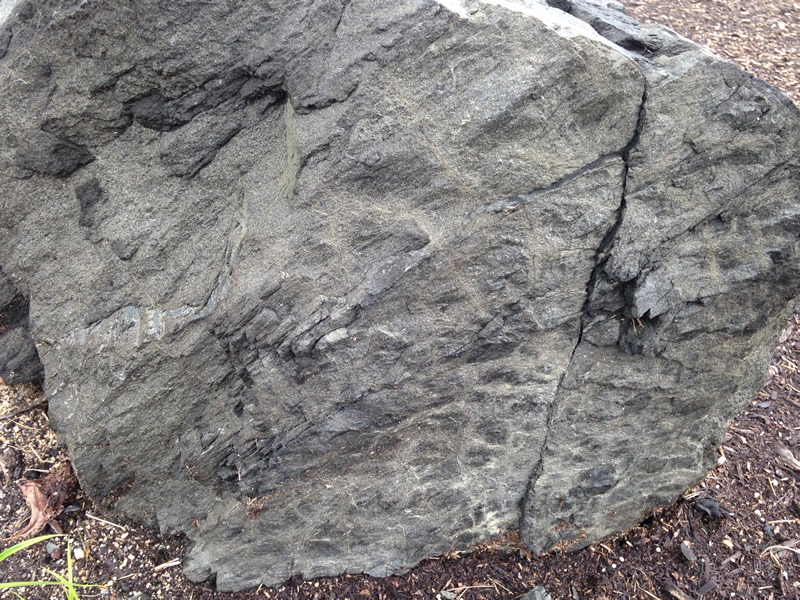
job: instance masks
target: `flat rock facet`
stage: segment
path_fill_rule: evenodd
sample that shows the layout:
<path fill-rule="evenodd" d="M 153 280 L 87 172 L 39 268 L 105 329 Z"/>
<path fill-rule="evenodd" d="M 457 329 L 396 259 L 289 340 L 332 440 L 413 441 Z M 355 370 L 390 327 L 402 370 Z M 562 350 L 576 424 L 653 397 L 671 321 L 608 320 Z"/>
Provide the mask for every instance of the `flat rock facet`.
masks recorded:
<path fill-rule="evenodd" d="M 776 338 L 800 291 L 799 255 L 800 112 L 765 84 L 664 28 L 636 24 L 614 2 L 506 0 L 330 0 L 251 3 L 146 1 L 129 3 L 21 2 L 0 27 L 0 229 L 0 300 L 21 298 L 28 316 L 15 329 L 41 357 L 52 420 L 89 495 L 132 518 L 191 537 L 185 572 L 229 590 L 344 572 L 400 573 L 424 558 L 518 527 L 532 549 L 577 548 L 631 526 L 649 510 L 673 500 L 708 469 L 727 421 L 757 391 Z"/>

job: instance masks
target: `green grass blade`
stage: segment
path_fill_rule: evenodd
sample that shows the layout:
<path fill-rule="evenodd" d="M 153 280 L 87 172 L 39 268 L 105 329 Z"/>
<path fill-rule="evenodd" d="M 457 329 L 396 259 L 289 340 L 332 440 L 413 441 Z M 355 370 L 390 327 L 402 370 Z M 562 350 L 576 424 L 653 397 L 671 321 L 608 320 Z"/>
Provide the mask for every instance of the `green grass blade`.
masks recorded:
<path fill-rule="evenodd" d="M 64 589 L 66 600 L 77 600 L 77 595 L 74 589 L 70 584 L 68 580 L 61 575 L 49 569 L 45 568 L 43 570 L 55 578 Z"/>
<path fill-rule="evenodd" d="M 25 587 L 48 586 L 58 586 L 63 587 L 66 600 L 80 600 L 76 588 L 105 588 L 105 585 L 97 584 L 79 584 L 74 582 L 73 575 L 73 563 L 69 539 L 67 545 L 67 578 L 47 568 L 42 569 L 56 579 L 53 581 L 40 581 L 0 582 L 0 590 Z M 20 542 L 0 553 L 0 562 L 22 550 L 45 540 L 57 537 L 67 537 L 63 534 L 52 534 L 37 537 Z M 18 600 L 26 600 L 22 596 L 12 590 L 11 592 Z"/>
<path fill-rule="evenodd" d="M 8 548 L 0 553 L 0 563 L 12 555 L 28 547 L 36 544 L 42 541 L 56 537 L 62 537 L 64 534 L 50 534 L 22 541 L 15 545 Z"/>
<path fill-rule="evenodd" d="M 43 570 L 56 579 L 58 584 L 61 585 L 65 585 L 68 583 L 66 579 L 61 575 L 47 568 L 43 568 Z"/>
<path fill-rule="evenodd" d="M 66 590 L 67 600 L 78 600 L 73 583 L 73 566 L 71 548 L 69 538 L 67 544 L 67 570 L 68 582 L 66 585 Z"/>
<path fill-rule="evenodd" d="M 0 589 L 6 589 L 24 587 L 46 586 L 50 586 L 55 585 L 60 586 L 64 584 L 56 581 L 26 581 L 24 582 L 6 582 L 0 583 Z"/>
<path fill-rule="evenodd" d="M 46 568 L 42 569 L 52 576 L 57 579 L 59 585 L 62 585 L 75 595 L 76 600 L 77 596 L 76 588 L 104 588 L 108 586 L 101 584 L 84 584 L 72 582 L 67 579 L 63 576 L 49 569 Z"/>
<path fill-rule="evenodd" d="M 90 584 L 70 583 L 64 576 L 46 568 L 42 569 L 48 573 L 58 581 L 50 582 L 42 582 L 51 585 L 61 585 L 74 588 L 104 588 L 108 586 L 101 584 Z M 5 584 L 0 584 L 1 586 Z"/>
<path fill-rule="evenodd" d="M 72 571 L 73 567 L 70 540 L 67 540 L 67 575 L 69 579 L 69 584 L 72 585 Z"/>

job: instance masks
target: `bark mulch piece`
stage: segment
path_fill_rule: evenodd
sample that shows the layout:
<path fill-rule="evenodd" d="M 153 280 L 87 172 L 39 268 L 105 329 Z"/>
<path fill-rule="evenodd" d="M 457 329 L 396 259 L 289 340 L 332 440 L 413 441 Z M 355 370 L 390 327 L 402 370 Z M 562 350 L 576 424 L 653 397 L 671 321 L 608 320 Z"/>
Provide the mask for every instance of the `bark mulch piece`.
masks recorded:
<path fill-rule="evenodd" d="M 800 106 L 800 1 L 791 0 L 624 0 L 623 5 L 640 21 L 666 25 L 681 34 L 710 48 L 715 54 L 732 60 L 751 73 L 769 83 L 789 96 L 795 104 Z"/>
<path fill-rule="evenodd" d="M 568 600 L 794 599 L 800 597 L 800 312 L 793 314 L 771 364 L 765 386 L 747 409 L 732 422 L 719 451 L 718 466 L 675 504 L 655 512 L 626 534 L 571 554 L 556 553 L 537 558 L 522 547 L 513 531 L 493 542 L 425 561 L 405 576 L 378 579 L 355 574 L 309 581 L 293 579 L 277 589 L 265 588 L 228 595 L 185 580 L 178 567 L 185 541 L 178 537 L 166 538 L 139 526 L 118 522 L 92 505 L 78 488 L 69 498 L 58 497 L 64 507 L 53 522 L 69 536 L 75 561 L 74 574 L 78 582 L 108 584 L 104 590 L 87 589 L 80 598 L 226 600 L 277 599 L 352 600 L 369 599 L 435 600 L 508 599 L 512 598 Z M 640 20 L 660 22 L 736 61 L 748 70 L 800 101 L 800 3 L 792 1 L 748 2 L 741 0 L 627 0 L 626 5 Z M 65 468 L 68 461 L 49 426 L 41 391 L 29 386 L 5 386 L 0 384 L 0 443 L 0 538 L 9 538 L 32 518 L 19 483 L 37 480 Z M 0 582 L 44 577 L 43 567 L 65 574 L 66 539 L 54 538 L 47 547 L 41 544 L 3 561 Z M 30 588 L 21 592 L 27 600 L 64 597 L 56 588 Z"/>

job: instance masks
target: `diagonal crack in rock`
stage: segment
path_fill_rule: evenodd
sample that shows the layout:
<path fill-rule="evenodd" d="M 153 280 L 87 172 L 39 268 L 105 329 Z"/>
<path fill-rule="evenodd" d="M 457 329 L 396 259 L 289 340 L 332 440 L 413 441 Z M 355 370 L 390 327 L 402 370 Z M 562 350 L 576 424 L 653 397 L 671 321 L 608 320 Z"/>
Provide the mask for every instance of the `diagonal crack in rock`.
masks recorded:
<path fill-rule="evenodd" d="M 539 453 L 540 457 L 531 472 L 525 494 L 521 501 L 520 526 L 528 518 L 527 507 L 536 506 L 536 484 L 543 471 L 550 444 L 555 443 L 551 438 L 552 427 L 558 411 L 563 384 L 573 366 L 575 356 L 582 342 L 587 321 L 591 318 L 590 308 L 597 280 L 602 276 L 602 271 L 613 250 L 616 235 L 622 225 L 625 216 L 629 163 L 632 154 L 635 150 L 640 138 L 646 113 L 647 95 L 647 84 L 644 78 L 643 90 L 634 131 L 629 141 L 619 154 L 624 162 L 622 177 L 622 189 L 614 223 L 608 230 L 595 252 L 594 265 L 586 285 L 586 293 L 579 320 L 579 326 L 575 343 L 570 352 L 566 367 L 561 375 L 553 398 L 547 407 L 546 430 Z"/>

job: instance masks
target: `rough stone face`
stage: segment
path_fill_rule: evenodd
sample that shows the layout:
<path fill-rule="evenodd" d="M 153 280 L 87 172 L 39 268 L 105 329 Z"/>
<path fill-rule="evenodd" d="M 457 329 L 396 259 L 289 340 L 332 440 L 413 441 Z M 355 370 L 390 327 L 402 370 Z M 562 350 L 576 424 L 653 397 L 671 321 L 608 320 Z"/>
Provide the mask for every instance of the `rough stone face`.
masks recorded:
<path fill-rule="evenodd" d="M 28 302 L 4 273 L 0 269 L 0 377 L 8 384 L 35 382 L 40 383 L 43 377 L 43 368 L 28 327 Z"/>
<path fill-rule="evenodd" d="M 637 25 L 610 3 L 587 1 L 438 0 L 278 0 L 268 3 L 144 1 L 97 3 L 21 1 L 0 31 L 0 229 L 0 265 L 30 307 L 30 330 L 44 365 L 51 420 L 68 448 L 86 492 L 131 517 L 191 536 L 185 571 L 195 580 L 213 576 L 223 591 L 347 571 L 383 575 L 404 571 L 421 559 L 518 527 L 532 549 L 576 548 L 634 524 L 648 509 L 671 501 L 708 468 L 726 421 L 756 392 L 775 339 L 799 292 L 800 114 L 786 98 L 724 60 L 662 28 Z"/>

